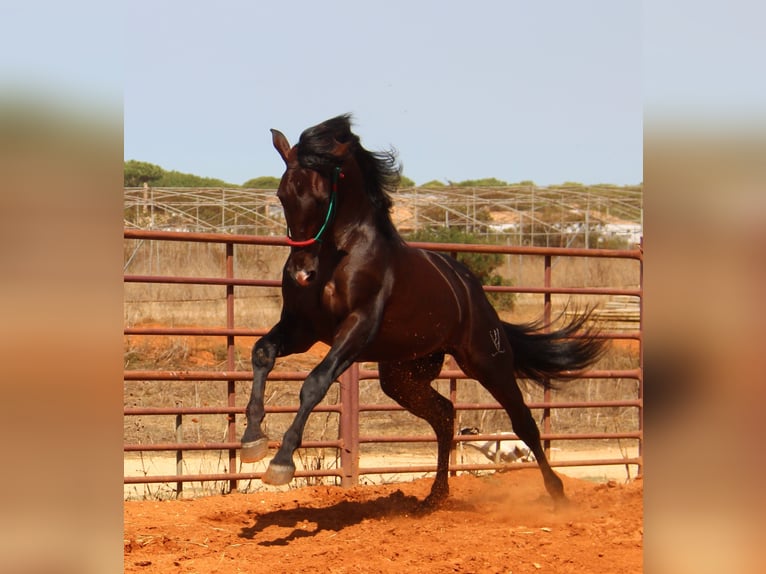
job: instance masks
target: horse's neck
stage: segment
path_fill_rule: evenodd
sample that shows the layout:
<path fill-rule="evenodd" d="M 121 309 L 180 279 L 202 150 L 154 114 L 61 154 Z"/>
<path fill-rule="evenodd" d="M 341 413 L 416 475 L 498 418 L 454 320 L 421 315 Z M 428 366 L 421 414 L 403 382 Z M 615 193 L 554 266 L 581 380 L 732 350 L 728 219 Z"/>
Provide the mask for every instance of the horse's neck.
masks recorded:
<path fill-rule="evenodd" d="M 370 199 L 364 195 L 364 191 L 360 189 L 357 194 L 342 199 L 339 203 L 338 211 L 334 225 L 334 236 L 336 243 L 341 250 L 348 247 L 347 243 L 358 233 L 362 233 L 368 237 L 374 234 L 375 220 L 374 210 Z"/>
<path fill-rule="evenodd" d="M 381 241 L 389 243 L 401 244 L 403 241 L 390 218 L 388 213 L 379 213 L 372 200 L 361 183 L 358 187 L 352 187 L 353 191 L 342 198 L 343 190 L 339 190 L 339 206 L 335 226 L 335 233 L 336 243 L 340 249 L 347 250 L 353 246 L 348 244 L 354 242 L 353 238 L 363 234 L 367 241 Z"/>

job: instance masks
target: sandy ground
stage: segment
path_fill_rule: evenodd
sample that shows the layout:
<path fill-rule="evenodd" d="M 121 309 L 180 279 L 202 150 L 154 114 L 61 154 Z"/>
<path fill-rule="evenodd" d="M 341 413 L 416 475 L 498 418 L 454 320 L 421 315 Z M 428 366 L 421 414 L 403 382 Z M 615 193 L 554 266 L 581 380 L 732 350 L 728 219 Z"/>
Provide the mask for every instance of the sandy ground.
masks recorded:
<path fill-rule="evenodd" d="M 481 476 L 463 475 L 450 479 L 451 496 L 435 512 L 423 513 L 419 504 L 431 488 L 431 478 L 395 484 L 358 486 L 346 489 L 333 486 L 311 486 L 279 492 L 239 493 L 182 500 L 125 502 L 124 559 L 125 573 L 295 573 L 357 573 L 446 572 L 519 574 L 532 572 L 628 574 L 642 572 L 643 522 L 643 485 L 640 479 L 624 484 L 614 481 L 599 483 L 563 476 L 570 504 L 555 509 L 535 468 Z"/>
<path fill-rule="evenodd" d="M 514 574 L 534 572 L 567 573 L 629 574 L 642 572 L 643 526 L 643 480 L 626 481 L 637 473 L 634 466 L 557 467 L 571 503 L 562 508 L 554 508 L 537 469 L 524 469 L 508 472 L 464 473 L 450 479 L 450 497 L 435 511 L 423 514 L 420 504 L 430 490 L 432 479 L 428 472 L 399 475 L 363 475 L 358 486 L 347 488 L 326 484 L 300 486 L 298 480 L 285 487 L 265 489 L 260 481 L 240 481 L 241 492 L 219 495 L 214 484 L 185 483 L 183 499 L 175 499 L 174 485 L 125 485 L 125 498 L 148 498 L 124 503 L 124 570 L 128 573 L 168 573 L 230 574 L 241 573 L 370 573 L 389 574 L 409 572 L 490 574 Z M 125 476 L 175 474 L 175 456 L 125 455 Z M 434 454 L 381 454 L 360 459 L 361 468 L 391 465 L 434 465 Z M 223 472 L 227 462 L 217 453 L 186 453 L 184 463 L 184 474 Z M 635 450 L 601 449 L 594 451 L 553 450 L 551 461 L 635 457 Z M 245 472 L 264 471 L 266 462 L 241 466 Z M 487 462 L 479 455 L 464 462 Z"/>

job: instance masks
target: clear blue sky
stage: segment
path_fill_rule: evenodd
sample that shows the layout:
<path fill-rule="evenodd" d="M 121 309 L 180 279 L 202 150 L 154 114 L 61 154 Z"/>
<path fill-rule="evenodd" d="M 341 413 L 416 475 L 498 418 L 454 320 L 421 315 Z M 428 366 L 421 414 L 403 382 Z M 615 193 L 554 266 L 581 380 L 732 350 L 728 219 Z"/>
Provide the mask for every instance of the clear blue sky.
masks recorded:
<path fill-rule="evenodd" d="M 124 156 L 237 183 L 258 175 L 280 175 L 283 166 L 270 146 L 268 128 L 277 126 L 294 141 L 302 129 L 337 113 L 354 111 L 362 140 L 369 148 L 397 147 L 407 175 L 416 181 L 496 177 L 511 181 L 530 179 L 542 184 L 564 181 L 634 183 L 642 180 L 642 112 L 649 127 L 672 131 L 680 125 L 694 133 L 712 129 L 762 131 L 766 123 L 766 75 L 758 73 L 764 38 L 762 30 L 766 6 L 746 0 L 478 1 L 474 2 L 391 0 L 384 3 L 294 0 L 290 3 L 228 0 L 216 3 L 195 1 L 127 2 L 31 0 L 14 4 L 0 26 L 0 91 L 48 102 L 56 108 L 72 103 L 89 113 L 104 111 L 124 118 Z"/>
<path fill-rule="evenodd" d="M 434 179 L 458 181 L 489 176 L 509 181 L 531 180 L 543 185 L 565 182 L 635 184 L 642 181 L 641 4 L 635 1 L 530 2 L 501 0 L 472 2 L 393 0 L 375 3 L 343 0 L 276 2 L 138 1 L 125 6 L 124 157 L 236 183 L 261 175 L 281 176 L 283 164 L 271 146 L 269 128 L 281 129 L 294 144 L 303 129 L 342 112 L 355 115 L 356 131 L 367 149 L 396 148 L 406 176 L 419 183 Z"/>

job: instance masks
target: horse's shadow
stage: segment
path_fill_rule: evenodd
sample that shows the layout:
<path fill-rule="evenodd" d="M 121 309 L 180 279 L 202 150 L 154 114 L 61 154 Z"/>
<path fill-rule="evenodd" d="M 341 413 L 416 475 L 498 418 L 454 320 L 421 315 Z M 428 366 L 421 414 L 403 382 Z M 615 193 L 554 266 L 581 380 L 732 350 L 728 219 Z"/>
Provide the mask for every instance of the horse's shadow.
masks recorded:
<path fill-rule="evenodd" d="M 271 527 L 294 529 L 289 534 L 275 538 L 261 540 L 257 543 L 264 546 L 284 546 L 297 539 L 314 536 L 321 531 L 338 531 L 368 519 L 374 519 L 391 516 L 422 513 L 422 504 L 416 497 L 405 495 L 398 489 L 390 495 L 367 501 L 342 501 L 327 507 L 313 508 L 299 506 L 262 513 L 255 513 L 255 523 L 251 526 L 243 527 L 238 535 L 243 538 L 256 539 L 260 533 Z M 312 524 L 317 525 L 312 529 L 308 528 Z"/>

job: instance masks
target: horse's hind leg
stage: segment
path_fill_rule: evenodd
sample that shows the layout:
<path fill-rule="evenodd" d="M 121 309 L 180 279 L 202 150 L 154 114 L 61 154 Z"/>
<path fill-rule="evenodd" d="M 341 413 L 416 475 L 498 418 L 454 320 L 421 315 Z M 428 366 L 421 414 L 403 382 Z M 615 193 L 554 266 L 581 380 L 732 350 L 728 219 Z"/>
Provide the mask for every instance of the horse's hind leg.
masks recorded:
<path fill-rule="evenodd" d="M 478 380 L 504 408 L 511 420 L 513 431 L 530 449 L 536 458 L 547 492 L 557 503 L 565 500 L 562 481 L 551 468 L 542 446 L 539 430 L 530 410 L 525 403 L 520 389 L 514 375 L 513 356 L 509 346 L 505 342 L 504 336 L 501 331 L 493 331 L 497 342 L 493 342 L 491 351 L 475 348 L 456 357 L 463 371 Z"/>
<path fill-rule="evenodd" d="M 415 361 L 394 362 L 381 362 L 379 366 L 381 388 L 385 393 L 413 414 L 426 420 L 432 427 L 436 433 L 438 448 L 436 476 L 429 495 L 424 502 L 425 507 L 434 507 L 447 497 L 449 490 L 448 483 L 449 455 L 453 437 L 455 412 L 452 403 L 431 387 L 431 383 L 439 374 L 443 362 L 444 354 L 438 353 Z"/>
<path fill-rule="evenodd" d="M 506 381 L 504 387 L 499 392 L 489 389 L 510 416 L 513 430 L 534 454 L 543 477 L 545 486 L 549 494 L 557 503 L 566 500 L 562 481 L 551 468 L 541 443 L 539 430 L 530 410 L 526 405 L 515 378 L 511 375 L 510 380 Z"/>

